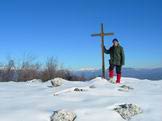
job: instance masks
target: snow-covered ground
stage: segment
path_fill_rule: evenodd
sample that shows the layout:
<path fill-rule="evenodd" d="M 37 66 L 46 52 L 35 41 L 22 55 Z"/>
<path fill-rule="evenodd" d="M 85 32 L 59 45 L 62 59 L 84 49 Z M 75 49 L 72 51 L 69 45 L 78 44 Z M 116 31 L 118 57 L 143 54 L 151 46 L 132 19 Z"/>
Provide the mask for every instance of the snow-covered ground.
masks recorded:
<path fill-rule="evenodd" d="M 132 78 L 122 78 L 122 85 L 124 84 L 134 88 L 134 90 L 124 91 L 118 91 L 120 85 L 112 84 L 103 79 L 99 78 L 94 79 L 90 81 L 82 82 L 70 82 L 65 80 L 63 84 L 58 87 L 50 88 L 51 84 L 50 81 L 43 83 L 39 81 L 19 82 L 18 83 L 14 82 L 0 82 L 0 121 L 50 121 L 50 116 L 52 115 L 53 111 L 61 109 L 66 109 L 75 113 L 76 113 L 77 117 L 75 121 L 124 121 L 120 115 L 112 109 L 119 104 L 127 103 L 131 103 L 136 104 L 142 108 L 143 113 L 135 116 L 130 120 L 135 121 L 162 121 L 162 80 L 158 81 L 140 80 Z M 70 91 L 75 87 L 81 87 L 88 91 L 78 92 Z M 93 85 L 97 88 L 90 88 L 88 87 Z M 56 91 L 58 95 L 53 96 Z"/>

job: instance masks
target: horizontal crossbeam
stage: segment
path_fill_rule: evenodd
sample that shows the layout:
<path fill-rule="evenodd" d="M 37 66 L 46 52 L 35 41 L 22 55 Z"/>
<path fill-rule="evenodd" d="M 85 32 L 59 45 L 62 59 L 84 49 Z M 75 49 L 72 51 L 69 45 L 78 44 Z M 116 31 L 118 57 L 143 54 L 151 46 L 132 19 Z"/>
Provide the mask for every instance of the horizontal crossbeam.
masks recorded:
<path fill-rule="evenodd" d="M 92 37 L 97 36 L 110 36 L 115 34 L 113 33 L 101 33 L 97 34 L 93 34 L 91 35 Z"/>

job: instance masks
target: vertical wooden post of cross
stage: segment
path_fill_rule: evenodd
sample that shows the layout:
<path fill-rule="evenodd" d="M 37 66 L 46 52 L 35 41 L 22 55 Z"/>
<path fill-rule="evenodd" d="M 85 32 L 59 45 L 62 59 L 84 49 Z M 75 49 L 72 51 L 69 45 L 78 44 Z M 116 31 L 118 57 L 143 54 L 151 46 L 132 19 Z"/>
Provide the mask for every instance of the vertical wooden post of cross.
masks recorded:
<path fill-rule="evenodd" d="M 104 28 L 102 22 L 101 24 L 101 32 L 96 34 L 92 34 L 91 36 L 93 37 L 96 36 L 100 36 L 101 37 L 101 41 L 102 49 L 101 47 L 102 51 L 102 78 L 105 78 L 105 67 L 104 54 L 104 36 L 110 36 L 115 34 L 113 33 L 104 33 Z"/>

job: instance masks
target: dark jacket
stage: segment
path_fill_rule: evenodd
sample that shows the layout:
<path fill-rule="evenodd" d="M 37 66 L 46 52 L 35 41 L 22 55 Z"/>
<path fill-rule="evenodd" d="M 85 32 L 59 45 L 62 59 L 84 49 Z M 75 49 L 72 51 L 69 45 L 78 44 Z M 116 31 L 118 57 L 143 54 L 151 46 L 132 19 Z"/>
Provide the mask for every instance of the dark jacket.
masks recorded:
<path fill-rule="evenodd" d="M 110 54 L 110 58 L 109 63 L 113 65 L 120 65 L 120 66 L 125 64 L 125 57 L 123 47 L 122 48 L 119 44 L 118 46 L 115 47 L 115 46 L 110 47 L 108 50 L 104 47 L 104 53 L 109 54 Z"/>

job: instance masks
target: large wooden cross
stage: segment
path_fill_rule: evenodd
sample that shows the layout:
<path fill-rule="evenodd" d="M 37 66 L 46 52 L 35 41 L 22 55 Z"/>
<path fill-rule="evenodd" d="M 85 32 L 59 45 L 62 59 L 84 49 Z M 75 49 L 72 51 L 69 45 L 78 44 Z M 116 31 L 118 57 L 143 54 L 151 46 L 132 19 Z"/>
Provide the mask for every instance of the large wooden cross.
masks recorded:
<path fill-rule="evenodd" d="M 91 36 L 93 37 L 96 36 L 100 36 L 101 37 L 101 41 L 102 49 L 101 47 L 102 51 L 102 78 L 105 78 L 105 68 L 104 55 L 104 36 L 110 36 L 115 34 L 113 33 L 104 33 L 104 30 L 102 22 L 101 24 L 101 32 L 96 34 L 92 34 Z"/>

